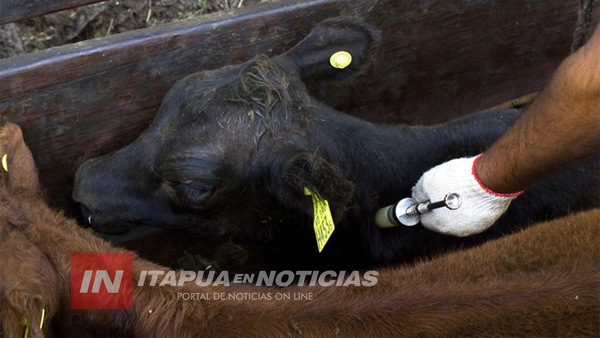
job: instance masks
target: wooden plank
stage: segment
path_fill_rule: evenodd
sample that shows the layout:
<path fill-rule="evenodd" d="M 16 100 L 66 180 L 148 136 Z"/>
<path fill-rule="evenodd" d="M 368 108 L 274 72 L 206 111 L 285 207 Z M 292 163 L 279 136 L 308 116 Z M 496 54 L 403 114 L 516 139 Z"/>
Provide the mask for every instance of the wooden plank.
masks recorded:
<path fill-rule="evenodd" d="M 136 31 L 51 49 L 0 61 L 0 114 L 21 125 L 40 169 L 40 175 L 52 205 L 70 212 L 74 211 L 70 198 L 74 171 L 84 160 L 111 152 L 131 142 L 150 123 L 164 95 L 176 80 L 196 71 L 240 63 L 260 53 L 271 55 L 282 53 L 306 35 L 316 22 L 339 15 L 358 15 L 382 30 L 383 39 L 373 67 L 362 78 L 341 87 L 316 83 L 309 88 L 325 102 L 345 112 L 376 122 L 436 123 L 492 106 L 541 89 L 559 62 L 568 54 L 579 5 L 579 0 L 521 0 L 393 1 L 293 0 L 242 9 L 234 13 L 220 13 L 189 21 Z"/>
<path fill-rule="evenodd" d="M 2 0 L 0 3 L 0 25 L 20 20 L 34 17 L 58 11 L 64 10 L 89 4 L 106 1 L 104 0 Z"/>
<path fill-rule="evenodd" d="M 520 1 L 516 0 L 480 1 L 404 1 L 383 0 L 364 16 L 383 30 L 382 45 L 375 68 L 343 95 L 328 90 L 319 95 L 342 110 L 371 121 L 392 123 L 429 124 L 441 122 L 487 108 L 542 89 L 559 63 L 568 55 L 578 13 L 579 0 Z"/>
<path fill-rule="evenodd" d="M 239 63 L 259 53 L 272 53 L 272 45 L 277 45 L 295 43 L 305 35 L 315 23 L 333 16 L 351 13 L 374 1 L 362 1 L 362 5 L 349 5 L 345 0 L 296 0 L 279 3 L 240 9 L 236 12 L 218 13 L 193 20 L 123 33 L 106 38 L 96 39 L 84 42 L 24 55 L 20 57 L 0 60 L 0 78 L 2 82 L 0 89 L 0 100 L 79 79 L 104 73 L 128 64 L 143 63 L 150 57 L 158 59 L 158 64 L 154 65 L 157 72 L 162 72 L 162 68 L 179 68 L 184 71 L 188 66 L 202 64 L 201 69 L 212 69 L 231 63 Z M 181 58 L 187 58 L 188 64 L 172 66 L 166 61 L 170 59 L 165 56 L 178 50 Z M 288 23 L 274 21 L 281 16 L 295 16 L 295 21 Z M 264 17 L 274 26 L 268 27 L 261 23 Z M 247 44 L 253 47 L 250 54 L 244 50 Z M 302 15 L 306 15 L 306 25 L 302 21 Z M 305 14 L 301 12 L 305 8 L 310 11 Z M 254 29 L 245 29 L 250 23 Z M 170 78 L 169 74 L 158 75 Z M 190 70 L 181 74 L 190 74 Z M 242 13 L 236 16 L 231 15 L 236 13 Z M 202 44 L 203 50 L 197 44 Z"/>

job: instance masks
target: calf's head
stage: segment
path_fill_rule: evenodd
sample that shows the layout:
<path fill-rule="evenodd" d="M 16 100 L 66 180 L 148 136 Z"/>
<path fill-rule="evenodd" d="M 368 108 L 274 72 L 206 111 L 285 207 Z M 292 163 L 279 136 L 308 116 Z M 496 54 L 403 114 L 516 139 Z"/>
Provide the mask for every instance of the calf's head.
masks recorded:
<path fill-rule="evenodd" d="M 48 258 L 22 232 L 17 229 L 29 224 L 39 216 L 36 207 L 44 202 L 39 183 L 37 172 L 32 155 L 24 142 L 21 129 L 15 124 L 5 123 L 0 116 L 0 157 L 3 161 L 0 170 L 0 337 L 43 336 L 42 313 L 49 317 L 56 312 L 62 287 L 60 278 Z M 47 323 L 43 330 L 48 334 Z"/>
<path fill-rule="evenodd" d="M 193 74 L 179 81 L 167 94 L 153 123 L 135 142 L 115 153 L 85 162 L 77 171 L 73 196 L 94 228 L 102 232 L 115 233 L 125 232 L 137 224 L 194 229 L 210 234 L 230 234 L 243 233 L 244 238 L 265 238 L 284 228 L 307 224 L 312 215 L 312 200 L 304 194 L 305 187 L 329 201 L 334 220 L 340 220 L 352 196 L 354 185 L 320 148 L 326 137 L 319 127 L 325 115 L 336 114 L 334 110 L 319 103 L 307 93 L 304 81 L 333 81 L 351 78 L 366 67 L 370 52 L 378 42 L 378 33 L 367 25 L 351 18 L 337 18 L 320 23 L 304 40 L 284 54 L 273 58 L 259 56 L 243 64 Z M 348 53 L 353 60 L 345 68 L 330 59 L 340 51 Z"/>

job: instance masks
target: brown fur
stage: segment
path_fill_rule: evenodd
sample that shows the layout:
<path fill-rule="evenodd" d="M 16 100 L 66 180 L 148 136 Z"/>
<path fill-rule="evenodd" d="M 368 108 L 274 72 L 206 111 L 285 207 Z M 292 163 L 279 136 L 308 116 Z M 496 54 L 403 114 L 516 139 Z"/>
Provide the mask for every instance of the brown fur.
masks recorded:
<path fill-rule="evenodd" d="M 600 242 L 600 210 L 595 210 L 540 224 L 519 233 L 470 249 L 416 264 L 379 271 L 378 283 L 372 287 L 292 287 L 277 289 L 250 286 L 200 287 L 192 284 L 184 287 L 135 287 L 140 270 L 167 270 L 134 255 L 134 310 L 69 310 L 70 253 L 106 253 L 127 251 L 112 246 L 78 227 L 75 222 L 52 210 L 42 200 L 36 170 L 30 153 L 23 143 L 19 128 L 8 124 L 0 134 L 0 154 L 9 153 L 9 173 L 1 170 L 0 203 L 0 311 L 3 336 L 22 336 L 24 332 L 23 318 L 28 318 L 32 328 L 38 325 L 42 308 L 46 309 L 44 332 L 29 329 L 32 336 L 57 333 L 71 335 L 200 336 L 521 336 L 598 336 L 600 332 Z M 313 293 L 313 301 L 177 301 L 177 292 L 224 293 L 251 292 Z"/>

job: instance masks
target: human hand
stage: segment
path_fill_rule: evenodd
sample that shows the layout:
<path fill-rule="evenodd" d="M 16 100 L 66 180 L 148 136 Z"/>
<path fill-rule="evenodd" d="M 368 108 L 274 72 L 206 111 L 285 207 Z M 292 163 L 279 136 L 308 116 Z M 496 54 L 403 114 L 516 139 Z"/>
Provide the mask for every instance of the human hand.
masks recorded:
<path fill-rule="evenodd" d="M 462 237 L 482 232 L 494 224 L 497 219 L 506 211 L 512 200 L 522 193 L 502 194 L 491 191 L 482 184 L 475 173 L 475 164 L 479 156 L 475 157 L 455 159 L 437 166 L 424 173 L 413 189 L 412 197 L 419 202 L 443 200 L 448 193 L 458 193 L 462 201 L 460 208 L 453 210 L 442 208 L 436 209 L 421 215 L 421 222 L 425 228 L 437 232 Z"/>

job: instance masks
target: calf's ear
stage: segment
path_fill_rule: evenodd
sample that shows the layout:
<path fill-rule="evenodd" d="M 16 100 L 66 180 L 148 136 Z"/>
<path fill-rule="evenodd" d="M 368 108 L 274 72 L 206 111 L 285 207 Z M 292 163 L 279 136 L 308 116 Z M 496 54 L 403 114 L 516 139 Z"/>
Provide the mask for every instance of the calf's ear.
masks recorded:
<path fill-rule="evenodd" d="M 36 167 L 31 153 L 24 141 L 22 131 L 18 125 L 11 123 L 5 123 L 0 129 L 0 157 L 2 164 L 0 167 L 0 182 L 8 187 L 18 191 L 34 194 L 40 194 L 40 189 L 38 175 Z"/>
<path fill-rule="evenodd" d="M 307 214 L 312 214 L 312 200 L 310 196 L 306 196 L 304 192 L 306 188 L 323 199 L 328 201 L 334 222 L 339 221 L 352 199 L 355 187 L 354 183 L 345 178 L 339 169 L 318 155 L 307 152 L 300 152 L 292 155 L 279 157 L 279 163 L 270 167 L 276 172 L 272 173 L 270 185 L 271 193 L 275 195 L 282 204 L 295 210 L 301 210 Z"/>
<path fill-rule="evenodd" d="M 378 45 L 381 33 L 372 27 L 356 18 L 344 17 L 338 17 L 321 22 L 313 29 L 311 33 L 290 50 L 277 58 L 298 68 L 300 76 L 304 82 L 328 80 L 343 80 L 357 75 L 368 66 L 373 51 Z"/>

